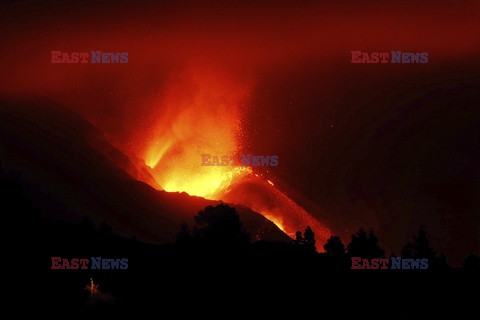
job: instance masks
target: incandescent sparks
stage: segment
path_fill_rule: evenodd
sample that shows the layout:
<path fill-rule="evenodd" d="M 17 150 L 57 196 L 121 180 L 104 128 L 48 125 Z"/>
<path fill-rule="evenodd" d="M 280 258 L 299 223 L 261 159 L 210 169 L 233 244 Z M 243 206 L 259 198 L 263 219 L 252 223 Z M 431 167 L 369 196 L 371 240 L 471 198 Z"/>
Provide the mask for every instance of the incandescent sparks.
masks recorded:
<path fill-rule="evenodd" d="M 322 225 L 302 208 L 276 188 L 273 182 L 254 172 L 252 167 L 240 166 L 201 166 L 202 154 L 230 155 L 239 154 L 242 147 L 242 119 L 245 111 L 241 107 L 248 99 L 248 93 L 225 81 L 219 81 L 214 78 L 192 77 L 193 84 L 173 86 L 162 103 L 164 113 L 158 116 L 159 122 L 144 156 L 146 164 L 151 167 L 154 178 L 166 192 L 185 192 L 193 196 L 199 196 L 213 200 L 221 200 L 246 205 L 263 215 L 292 238 L 297 230 L 302 230 L 309 224 L 320 239 L 326 239 L 330 231 Z M 196 88 L 191 93 L 185 94 L 184 86 Z"/>

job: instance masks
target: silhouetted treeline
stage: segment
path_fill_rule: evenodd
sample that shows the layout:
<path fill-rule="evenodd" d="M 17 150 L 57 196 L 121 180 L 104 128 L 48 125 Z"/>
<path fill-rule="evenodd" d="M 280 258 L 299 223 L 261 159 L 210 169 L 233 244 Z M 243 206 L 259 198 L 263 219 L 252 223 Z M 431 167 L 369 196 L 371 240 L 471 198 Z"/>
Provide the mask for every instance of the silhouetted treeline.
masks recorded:
<path fill-rule="evenodd" d="M 156 302 L 150 291 L 168 293 L 165 303 L 181 294 L 184 299 L 197 299 L 197 289 L 214 286 L 218 290 L 233 293 L 238 288 L 245 290 L 274 288 L 280 283 L 291 291 L 310 284 L 323 284 L 339 271 L 344 271 L 342 276 L 380 273 L 400 276 L 409 281 L 420 281 L 414 274 L 423 275 L 439 270 L 459 273 L 463 270 L 479 274 L 479 256 L 474 254 L 467 257 L 462 268 L 453 268 L 447 265 L 445 257 L 434 252 L 423 229 L 402 249 L 401 258 L 430 258 L 429 270 L 408 270 L 404 272 L 351 270 L 351 257 L 356 256 L 368 258 L 385 257 L 385 253 L 373 231 L 360 230 L 352 236 L 350 243 L 345 245 L 338 236 L 331 236 L 323 246 L 325 252 L 317 253 L 315 235 L 310 227 L 298 232 L 291 242 L 252 241 L 253 237 L 247 234 L 235 209 L 223 204 L 213 207 L 208 207 L 196 214 L 193 227 L 183 223 L 174 242 L 163 245 L 146 244 L 133 237 L 122 237 L 105 222 L 98 225 L 86 218 L 78 223 L 45 220 L 31 205 L 14 182 L 0 180 L 4 208 L 14 208 L 4 214 L 4 230 L 8 228 L 14 231 L 11 242 L 13 260 L 18 262 L 15 269 L 23 275 L 17 280 L 19 288 L 28 288 L 30 297 L 46 304 L 62 304 L 74 307 L 85 307 L 89 293 L 84 289 L 91 277 L 110 298 L 91 308 L 108 308 L 109 304 L 128 306 L 138 306 Z M 128 258 L 127 270 L 51 270 L 51 257 L 74 258 Z"/>
<path fill-rule="evenodd" d="M 239 217 L 234 208 L 222 204 L 215 207 L 209 206 L 195 216 L 196 224 L 190 232 L 186 222 L 182 224 L 173 248 L 183 252 L 187 251 L 191 254 L 203 254 L 207 251 L 225 255 L 239 254 L 241 248 L 242 255 L 253 255 L 257 259 L 278 257 L 313 261 L 319 269 L 328 269 L 347 270 L 351 269 L 351 257 L 358 257 L 370 259 L 375 258 L 388 258 L 379 244 L 379 240 L 372 230 L 366 231 L 361 229 L 351 237 L 351 242 L 345 245 L 338 236 L 331 236 L 323 246 L 325 253 L 318 253 L 315 246 L 316 242 L 314 233 L 308 225 L 304 232 L 297 231 L 295 238 L 291 243 L 280 243 L 261 241 L 252 243 L 242 227 Z M 406 244 L 402 250 L 400 257 L 408 259 L 428 259 L 428 270 L 453 270 L 448 264 L 444 255 L 437 255 L 431 246 L 424 229 L 420 229 L 417 235 L 413 235 L 413 241 Z M 465 262 L 468 269 L 472 270 L 480 267 L 475 262 L 476 255 L 472 255 Z"/>

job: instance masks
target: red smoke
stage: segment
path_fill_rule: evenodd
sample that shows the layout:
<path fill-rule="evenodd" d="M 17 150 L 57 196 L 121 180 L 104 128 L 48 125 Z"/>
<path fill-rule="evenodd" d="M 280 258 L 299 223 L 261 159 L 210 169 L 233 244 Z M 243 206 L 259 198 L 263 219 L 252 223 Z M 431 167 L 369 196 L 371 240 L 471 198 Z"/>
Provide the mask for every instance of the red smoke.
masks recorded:
<path fill-rule="evenodd" d="M 102 4 L 71 4 L 56 8 L 45 9 L 18 5 L 4 20 L 3 47 L 1 63 L 0 94 L 12 96 L 40 95 L 59 101 L 74 109 L 107 133 L 109 140 L 128 153 L 140 154 L 157 129 L 158 115 L 165 114 L 165 95 L 180 94 L 189 95 L 196 84 L 189 78 L 193 76 L 202 83 L 206 78 L 218 83 L 235 83 L 234 91 L 243 91 L 245 115 L 252 106 L 252 90 L 266 73 L 280 73 L 313 60 L 317 66 L 331 66 L 348 61 L 351 50 L 374 51 L 399 50 L 429 52 L 431 64 L 473 56 L 480 51 L 478 14 L 480 6 L 477 1 L 467 1 L 461 6 L 451 6 L 449 1 L 418 4 L 414 1 L 404 1 L 401 6 L 358 4 L 305 4 L 281 3 L 237 5 L 214 1 L 200 5 L 187 1 L 168 5 L 159 5 L 154 2 L 131 8 L 128 3 Z M 129 53 L 129 64 L 102 65 L 94 64 L 50 64 L 52 50 L 87 52 L 94 50 Z M 330 72 L 325 75 L 327 83 L 337 83 L 344 76 Z M 332 92 L 342 90 L 337 86 Z M 94 12 L 106 12 L 100 16 Z M 17 16 L 29 18 L 18 20 Z"/>
<path fill-rule="evenodd" d="M 154 1 L 138 7 L 128 2 L 87 3 L 40 8 L 9 4 L 3 20 L 0 95 L 14 97 L 43 96 L 72 108 L 105 132 L 109 141 L 129 155 L 144 159 L 157 170 L 158 177 L 165 184 L 172 183 L 172 177 L 179 174 L 176 168 L 183 167 L 183 173 L 191 177 L 195 170 L 187 167 L 201 164 L 198 152 L 231 154 L 252 140 L 262 141 L 262 137 L 255 136 L 255 127 L 264 125 L 263 121 L 252 122 L 249 118 L 257 106 L 255 93 L 266 76 L 282 78 L 290 70 L 303 67 L 308 62 L 326 70 L 323 82 L 315 85 L 328 92 L 325 101 L 344 95 L 345 68 L 349 68 L 350 50 L 377 51 L 402 50 L 412 52 L 429 52 L 429 69 L 445 62 L 478 56 L 480 49 L 480 4 L 476 1 L 467 1 L 454 7 L 454 1 L 433 1 L 429 2 L 403 1 L 401 5 L 348 2 L 331 4 L 284 2 L 273 1 L 246 5 L 216 1 L 208 2 L 180 1 L 168 4 L 158 4 Z M 86 52 L 97 50 L 108 52 L 129 52 L 128 64 L 99 65 L 95 64 L 50 64 L 52 50 Z M 294 131 L 291 141 L 273 141 L 275 133 L 262 146 L 302 143 Z M 266 113 L 292 113 L 284 117 L 291 119 L 299 110 L 277 110 L 273 104 Z M 394 75 L 399 69 L 376 69 L 379 78 L 391 71 Z M 329 108 L 327 103 L 315 107 L 320 111 L 310 117 L 320 116 L 321 108 Z M 278 123 L 271 131 L 279 130 L 285 123 Z M 181 161 L 181 166 L 171 167 L 172 161 Z M 299 133 L 308 129 L 299 127 Z"/>

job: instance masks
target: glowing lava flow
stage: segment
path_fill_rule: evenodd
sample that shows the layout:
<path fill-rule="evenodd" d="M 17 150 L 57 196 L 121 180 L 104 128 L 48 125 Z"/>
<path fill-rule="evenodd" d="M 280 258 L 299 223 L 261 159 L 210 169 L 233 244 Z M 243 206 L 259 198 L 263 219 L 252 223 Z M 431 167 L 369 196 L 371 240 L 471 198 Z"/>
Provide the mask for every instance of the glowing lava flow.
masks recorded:
<path fill-rule="evenodd" d="M 242 115 L 240 106 L 248 99 L 247 93 L 234 86 L 203 77 L 199 79 L 194 77 L 193 93 L 185 94 L 185 85 L 173 88 L 166 96 L 155 132 L 145 155 L 146 163 L 152 170 L 154 178 L 168 192 L 183 192 L 213 200 L 221 200 L 232 203 L 245 205 L 260 213 L 277 225 L 283 231 L 292 237 L 297 230 L 304 230 L 307 225 L 311 226 L 317 236 L 318 242 L 323 244 L 329 234 L 329 230 L 321 224 L 293 201 L 276 189 L 272 181 L 264 179 L 253 173 L 251 167 L 233 166 L 201 166 L 201 154 L 209 154 L 221 156 L 239 154 L 238 150 L 241 139 L 241 123 Z"/>
<path fill-rule="evenodd" d="M 201 165 L 201 154 L 206 153 L 217 155 L 234 155 L 237 151 L 237 143 L 241 126 L 240 122 L 241 116 L 237 108 L 245 98 L 245 92 L 241 90 L 232 90 L 233 86 L 213 80 L 207 77 L 193 77 L 194 94 L 185 94 L 184 86 L 173 87 L 166 97 L 162 105 L 165 109 L 160 116 L 156 131 L 145 157 L 147 165 L 153 169 L 153 174 L 158 183 L 167 191 L 184 191 L 191 195 L 199 196 L 218 201 L 218 192 L 226 188 L 235 180 L 250 173 L 252 169 L 243 167 L 221 166 L 210 167 Z"/>

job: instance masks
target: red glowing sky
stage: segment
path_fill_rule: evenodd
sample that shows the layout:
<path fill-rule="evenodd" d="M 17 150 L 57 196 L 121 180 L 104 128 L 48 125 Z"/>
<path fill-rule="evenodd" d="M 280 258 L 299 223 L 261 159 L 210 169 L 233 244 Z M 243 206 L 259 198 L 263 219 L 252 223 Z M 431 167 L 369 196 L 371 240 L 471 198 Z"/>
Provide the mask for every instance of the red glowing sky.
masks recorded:
<path fill-rule="evenodd" d="M 272 1 L 245 5 L 241 2 L 212 1 L 208 2 L 180 1 L 165 4 L 150 0 L 139 6 L 129 1 L 103 2 L 57 2 L 45 7 L 24 6 L 8 1 L 2 4 L 2 58 L 0 62 L 0 95 L 13 97 L 42 96 L 62 103 L 79 113 L 106 133 L 108 140 L 128 154 L 143 157 L 158 129 L 159 119 L 166 114 L 165 98 L 174 94 L 185 99 L 202 90 L 214 92 L 228 101 L 235 101 L 242 114 L 244 149 L 265 154 L 279 154 L 282 164 L 273 176 L 286 189 L 291 188 L 314 212 L 317 207 L 326 208 L 335 231 L 350 234 L 360 226 L 373 227 L 386 234 L 392 221 L 400 221 L 399 236 L 389 236 L 394 248 L 409 238 L 412 230 L 422 223 L 432 227 L 438 238 L 476 233 L 476 229 L 467 229 L 472 217 L 467 215 L 456 229 L 450 230 L 432 214 L 418 217 L 413 212 L 406 218 L 392 209 L 402 200 L 392 199 L 397 190 L 393 187 L 386 199 L 379 200 L 376 192 L 383 185 L 375 179 L 350 183 L 347 173 L 334 167 L 332 163 L 343 163 L 346 169 L 354 165 L 347 160 L 355 146 L 348 146 L 351 137 L 367 132 L 371 123 L 384 124 L 394 118 L 378 118 L 387 110 L 377 102 L 394 101 L 408 88 L 428 87 L 435 78 L 440 84 L 455 79 L 472 78 L 480 48 L 480 2 L 473 1 L 403 1 L 399 4 L 348 1 L 331 3 Z M 402 66 L 382 65 L 359 66 L 349 64 L 351 50 L 429 52 L 429 65 Z M 95 50 L 129 53 L 129 63 L 122 65 L 59 65 L 50 63 L 50 50 L 88 52 Z M 398 210 L 420 211 L 416 205 L 408 204 Z M 364 161 L 368 155 L 356 155 L 355 161 Z M 461 245 L 474 249 L 467 240 Z M 357 102 L 370 107 L 362 109 Z M 351 125 L 358 119 L 359 126 Z M 379 210 L 392 211 L 379 214 Z"/>
<path fill-rule="evenodd" d="M 428 2 L 403 1 L 401 7 L 370 2 L 360 5 L 348 1 L 343 4 L 292 3 L 287 1 L 274 1 L 261 4 L 240 5 L 236 3 L 179 1 L 172 4 L 157 4 L 153 1 L 137 7 L 126 1 L 111 3 L 64 3 L 41 9 L 9 3 L 2 5 L 13 13 L 3 18 L 0 94 L 43 95 L 75 106 L 77 110 L 109 134 L 114 142 L 124 145 L 143 135 L 138 133 L 148 129 L 149 121 L 157 108 L 154 104 L 171 83 L 189 76 L 191 71 L 214 73 L 219 78 L 250 89 L 253 84 L 261 82 L 265 74 L 282 72 L 300 66 L 307 61 L 313 61 L 317 67 L 331 68 L 324 76 L 326 84 L 334 83 L 332 89 L 338 91 L 342 86 L 343 74 L 350 50 L 379 51 L 399 50 L 429 51 L 432 64 L 475 56 L 480 51 L 478 14 L 480 5 L 475 1 L 467 1 L 451 7 L 452 1 Z M 116 51 L 129 51 L 130 60 L 127 65 L 115 66 L 81 65 L 51 65 L 50 50 L 89 52 L 93 50 Z M 95 105 L 92 100 L 99 101 L 101 106 Z M 137 140 L 130 147 L 139 145 Z"/>

